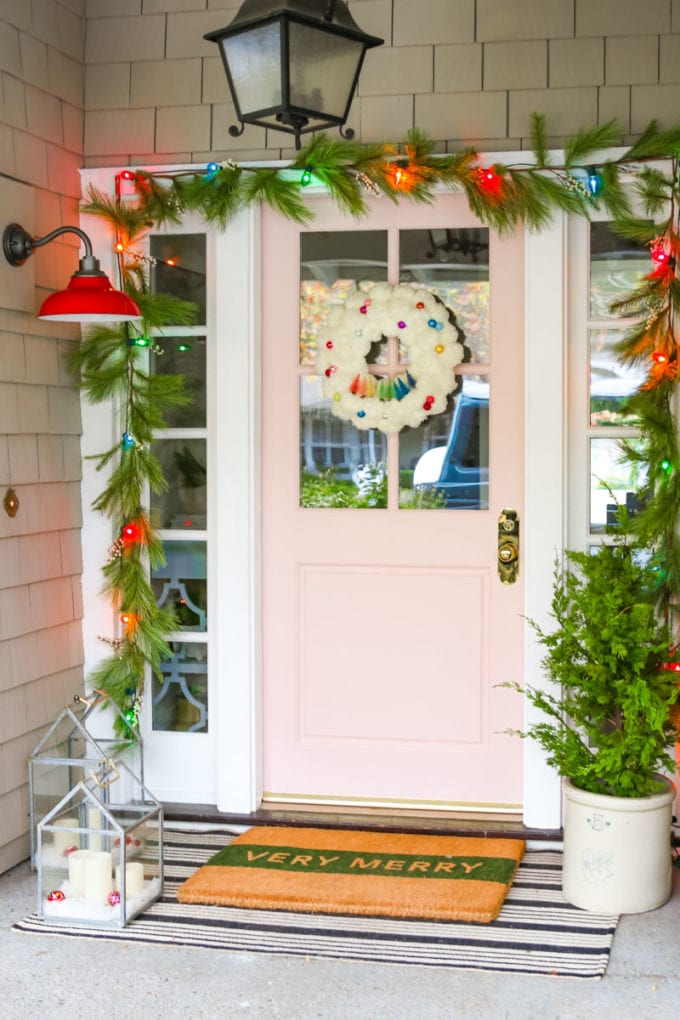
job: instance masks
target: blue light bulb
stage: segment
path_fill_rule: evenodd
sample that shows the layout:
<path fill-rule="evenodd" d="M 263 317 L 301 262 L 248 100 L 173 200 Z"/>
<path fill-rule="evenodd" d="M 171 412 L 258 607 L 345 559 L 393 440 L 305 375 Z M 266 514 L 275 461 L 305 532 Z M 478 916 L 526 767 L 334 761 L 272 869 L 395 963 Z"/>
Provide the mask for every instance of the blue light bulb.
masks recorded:
<path fill-rule="evenodd" d="M 602 180 L 600 176 L 596 171 L 594 167 L 588 170 L 587 182 L 587 186 L 590 193 L 594 196 L 598 194 L 602 188 Z"/>
<path fill-rule="evenodd" d="M 135 438 L 131 433 L 126 431 L 123 435 L 122 440 L 122 447 L 123 451 L 127 451 L 133 448 L 136 444 Z"/>

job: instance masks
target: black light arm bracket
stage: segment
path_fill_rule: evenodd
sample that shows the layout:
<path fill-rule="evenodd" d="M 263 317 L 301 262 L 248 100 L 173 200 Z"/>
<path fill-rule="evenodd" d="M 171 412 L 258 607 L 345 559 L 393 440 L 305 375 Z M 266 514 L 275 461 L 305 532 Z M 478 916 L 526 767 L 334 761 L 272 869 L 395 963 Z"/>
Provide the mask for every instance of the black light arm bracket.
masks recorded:
<path fill-rule="evenodd" d="M 87 234 L 78 227 L 70 226 L 62 226 L 57 228 L 40 238 L 33 238 L 20 224 L 12 223 L 5 228 L 3 235 L 3 250 L 6 260 L 13 266 L 17 267 L 23 265 L 33 253 L 35 249 L 47 244 L 58 237 L 66 233 L 74 233 L 79 237 L 85 248 L 85 255 L 80 259 L 78 272 L 73 275 L 102 276 L 106 275 L 100 270 L 100 262 L 93 254 L 92 244 Z"/>

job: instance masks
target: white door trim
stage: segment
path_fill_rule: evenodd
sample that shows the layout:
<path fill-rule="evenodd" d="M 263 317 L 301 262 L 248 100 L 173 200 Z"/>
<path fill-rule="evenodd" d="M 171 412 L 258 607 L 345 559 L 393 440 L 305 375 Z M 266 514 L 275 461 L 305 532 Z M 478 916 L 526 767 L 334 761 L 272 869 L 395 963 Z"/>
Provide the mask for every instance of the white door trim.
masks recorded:
<path fill-rule="evenodd" d="M 210 518 L 219 524 L 213 529 L 214 557 L 210 583 L 214 599 L 212 611 L 219 622 L 215 646 L 216 666 L 212 679 L 217 691 L 216 719 L 217 747 L 217 808 L 224 812 L 250 813 L 258 808 L 262 798 L 261 656 L 260 485 L 261 317 L 260 210 L 253 208 L 241 213 L 217 239 L 215 379 L 218 390 L 216 405 L 216 433 L 211 447 L 215 453 L 209 467 L 215 479 L 209 511 Z"/>
<path fill-rule="evenodd" d="M 524 551 L 526 617 L 549 629 L 549 610 L 552 587 L 552 566 L 556 554 L 564 548 L 566 529 L 566 338 L 567 333 L 566 266 L 566 218 L 560 213 L 540 232 L 525 234 L 525 461 L 526 507 L 521 539 Z M 561 825 L 560 777 L 546 762 L 544 752 L 534 741 L 524 740 L 524 822 L 529 827 L 555 829 Z M 527 622 L 525 653 L 526 683 L 537 688 L 546 687 L 546 682 L 540 666 L 542 652 Z M 538 721 L 537 709 L 525 702 L 525 724 Z"/>

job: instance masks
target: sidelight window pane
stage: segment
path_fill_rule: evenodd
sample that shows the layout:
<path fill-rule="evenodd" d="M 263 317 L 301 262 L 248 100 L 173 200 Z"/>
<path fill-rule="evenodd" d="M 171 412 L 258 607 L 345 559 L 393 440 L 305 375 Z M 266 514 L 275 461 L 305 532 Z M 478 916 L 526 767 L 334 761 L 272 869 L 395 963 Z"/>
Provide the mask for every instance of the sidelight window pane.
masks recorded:
<path fill-rule="evenodd" d="M 151 506 L 159 518 L 161 529 L 202 530 L 207 526 L 206 478 L 206 441 L 202 439 L 162 439 L 154 443 L 153 452 L 158 458 L 168 485 L 168 490 L 159 494 L 152 493 Z"/>
<path fill-rule="evenodd" d="M 191 398 L 191 403 L 184 407 L 168 410 L 164 416 L 168 428 L 206 428 L 206 340 L 204 336 L 187 335 L 179 337 L 159 336 L 150 352 L 150 370 L 156 375 L 183 375 L 185 379 L 185 390 Z"/>
<path fill-rule="evenodd" d="M 152 293 L 167 294 L 195 304 L 197 308 L 197 324 L 206 323 L 206 239 L 205 234 L 155 234 L 150 237 L 150 254 L 152 261 L 150 277 Z"/>
<path fill-rule="evenodd" d="M 619 313 L 611 310 L 612 302 L 625 296 L 638 285 L 645 274 L 649 273 L 652 267 L 647 246 L 619 237 L 606 222 L 592 222 L 590 226 L 590 317 L 596 319 L 616 318 Z"/>
<path fill-rule="evenodd" d="M 207 621 L 207 562 L 206 545 L 202 542 L 189 542 L 165 540 L 164 547 L 167 564 L 152 569 L 151 582 L 158 607 L 174 607 L 176 615 L 178 630 L 205 632 Z"/>
<path fill-rule="evenodd" d="M 637 506 L 636 493 L 643 482 L 643 478 L 641 468 L 627 460 L 617 439 L 603 438 L 591 438 L 590 443 L 590 531 L 601 532 L 607 526 L 616 525 L 616 510 L 618 505 L 625 505 L 633 513 Z"/>
<path fill-rule="evenodd" d="M 611 329 L 591 329 L 590 334 L 590 426 L 624 426 L 635 425 L 637 421 L 633 415 L 624 410 L 627 401 L 644 381 L 645 376 L 639 367 L 624 366 L 616 357 L 615 346 L 621 339 L 624 333 Z"/>
<path fill-rule="evenodd" d="M 172 659 L 161 664 L 162 682 L 154 675 L 153 682 L 153 730 L 201 733 L 208 731 L 208 652 L 206 643 L 191 643 L 171 642 Z"/>

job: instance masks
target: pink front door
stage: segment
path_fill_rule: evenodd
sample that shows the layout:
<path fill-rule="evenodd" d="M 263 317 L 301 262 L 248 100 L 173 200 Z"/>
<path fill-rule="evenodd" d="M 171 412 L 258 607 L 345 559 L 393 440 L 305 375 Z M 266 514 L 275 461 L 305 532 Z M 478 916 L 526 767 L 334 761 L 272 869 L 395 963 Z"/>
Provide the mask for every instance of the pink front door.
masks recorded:
<path fill-rule="evenodd" d="M 522 741 L 503 732 L 522 725 L 522 697 L 496 685 L 523 679 L 523 570 L 513 585 L 502 584 L 497 573 L 498 519 L 504 507 L 523 512 L 523 244 L 520 236 L 502 240 L 476 223 L 463 198 L 448 194 L 427 208 L 376 200 L 369 218 L 358 224 L 341 216 L 327 199 L 314 200 L 315 222 L 305 230 L 266 210 L 263 225 L 263 379 L 262 424 L 264 774 L 265 798 L 337 801 L 514 809 L 522 802 Z M 437 477 L 457 412 L 421 431 L 408 429 L 386 437 L 360 432 L 333 417 L 330 402 L 322 399 L 313 358 L 315 335 L 321 343 L 328 302 L 343 300 L 349 279 L 407 281 L 441 289 L 466 306 L 456 314 L 472 350 L 471 360 L 461 367 L 462 393 L 477 415 L 458 474 L 472 482 L 454 491 L 434 485 L 419 492 L 416 482 Z M 348 491 L 350 506 L 338 506 Z"/>

